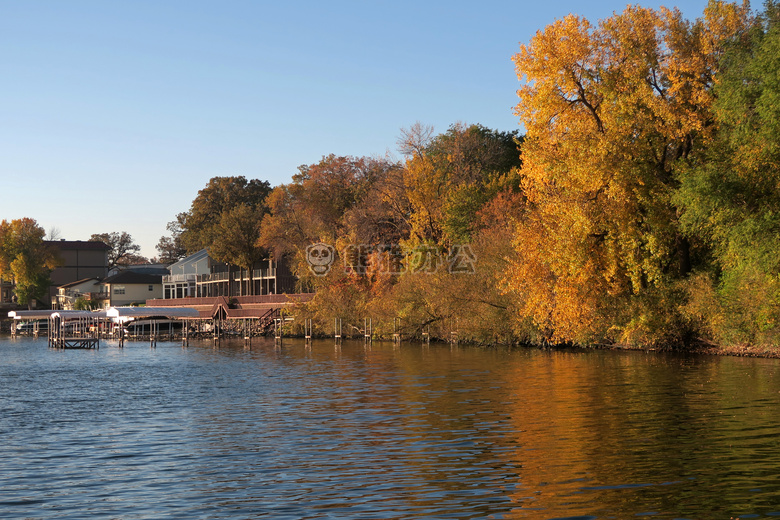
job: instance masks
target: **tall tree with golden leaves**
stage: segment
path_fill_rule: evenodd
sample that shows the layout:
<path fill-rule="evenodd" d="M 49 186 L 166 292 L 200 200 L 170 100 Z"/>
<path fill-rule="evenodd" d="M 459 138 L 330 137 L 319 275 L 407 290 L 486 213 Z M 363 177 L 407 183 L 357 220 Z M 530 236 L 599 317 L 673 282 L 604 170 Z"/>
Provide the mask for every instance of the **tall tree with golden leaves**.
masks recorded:
<path fill-rule="evenodd" d="M 678 228 L 678 210 L 670 199 L 678 184 L 678 163 L 696 150 L 710 133 L 713 76 L 724 44 L 748 24 L 749 7 L 712 1 L 700 20 L 687 22 L 677 10 L 631 7 L 595 25 L 572 14 L 540 31 L 514 57 L 518 77 L 523 80 L 516 112 L 527 131 L 523 152 L 522 182 L 530 207 L 516 231 L 517 258 L 508 281 L 512 291 L 517 292 L 521 315 L 531 317 L 551 340 L 580 342 L 603 341 L 653 342 L 680 324 L 673 323 L 674 282 L 690 270 L 690 246 Z"/>

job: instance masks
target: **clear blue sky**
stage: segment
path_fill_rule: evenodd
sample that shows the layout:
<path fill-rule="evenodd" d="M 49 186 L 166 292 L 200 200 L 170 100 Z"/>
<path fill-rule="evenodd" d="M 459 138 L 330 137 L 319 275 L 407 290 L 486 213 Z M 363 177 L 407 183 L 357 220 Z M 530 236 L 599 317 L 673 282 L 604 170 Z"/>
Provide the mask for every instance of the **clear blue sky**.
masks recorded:
<path fill-rule="evenodd" d="M 573 11 L 595 21 L 625 8 L 624 1 L 370 1 L 253 1 L 147 0 L 121 1 L 0 0 L 0 219 L 33 218 L 48 231 L 55 227 L 66 240 L 87 240 L 92 233 L 127 231 L 142 247 L 143 256 L 157 256 L 155 245 L 177 213 L 186 211 L 199 190 L 214 176 L 242 175 L 276 184 L 288 183 L 299 165 L 315 163 L 324 155 L 395 155 L 398 131 L 419 121 L 443 133 L 453 122 L 476 123 L 507 132 L 520 126 L 512 111 L 519 85 L 511 60 L 520 42 L 527 42 L 537 30 Z M 700 17 L 707 0 L 679 0 L 675 3 L 653 1 L 639 3 L 649 7 L 677 5 L 688 19 Z"/>

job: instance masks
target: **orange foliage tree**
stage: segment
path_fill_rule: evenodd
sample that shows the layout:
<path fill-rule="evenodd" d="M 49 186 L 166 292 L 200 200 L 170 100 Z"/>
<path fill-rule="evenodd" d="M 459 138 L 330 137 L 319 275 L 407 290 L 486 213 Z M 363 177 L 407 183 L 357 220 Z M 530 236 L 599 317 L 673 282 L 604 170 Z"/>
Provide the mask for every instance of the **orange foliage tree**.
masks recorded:
<path fill-rule="evenodd" d="M 517 257 L 508 276 L 509 289 L 517 295 L 520 316 L 530 317 L 550 340 L 581 342 L 606 341 L 649 343 L 667 338 L 671 330 L 680 330 L 673 311 L 676 299 L 675 282 L 691 270 L 691 246 L 678 228 L 678 210 L 670 199 L 678 184 L 678 166 L 709 137 L 713 80 L 724 44 L 749 23 L 749 6 L 711 1 L 702 18 L 690 23 L 677 10 L 631 7 L 595 25 L 572 14 L 540 31 L 514 57 L 518 77 L 524 81 L 515 110 L 527 130 L 523 152 L 522 185 L 530 207 L 516 228 L 515 242 Z"/>

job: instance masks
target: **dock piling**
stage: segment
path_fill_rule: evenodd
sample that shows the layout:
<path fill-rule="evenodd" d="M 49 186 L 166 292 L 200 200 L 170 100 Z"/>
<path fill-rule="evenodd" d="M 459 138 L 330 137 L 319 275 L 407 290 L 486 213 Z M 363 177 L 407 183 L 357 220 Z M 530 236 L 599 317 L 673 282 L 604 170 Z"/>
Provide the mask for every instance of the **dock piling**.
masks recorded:
<path fill-rule="evenodd" d="M 339 316 L 334 319 L 334 337 L 336 344 L 340 344 L 342 339 L 342 320 Z"/>
<path fill-rule="evenodd" d="M 373 334 L 372 333 L 372 318 L 364 318 L 364 327 L 363 332 L 364 338 L 364 342 L 369 343 L 372 341 Z"/>
<path fill-rule="evenodd" d="M 313 322 L 311 318 L 306 318 L 304 321 L 304 332 L 305 341 L 308 345 L 311 343 L 313 334 Z"/>

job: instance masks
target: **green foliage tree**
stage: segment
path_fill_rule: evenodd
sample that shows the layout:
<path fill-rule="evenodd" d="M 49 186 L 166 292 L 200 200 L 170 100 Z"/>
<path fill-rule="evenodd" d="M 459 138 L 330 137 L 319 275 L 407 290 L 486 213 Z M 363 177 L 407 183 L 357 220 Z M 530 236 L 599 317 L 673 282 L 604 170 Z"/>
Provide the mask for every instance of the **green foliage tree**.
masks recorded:
<path fill-rule="evenodd" d="M 90 300 L 83 297 L 79 297 L 74 300 L 73 305 L 73 310 L 79 310 L 90 311 L 98 309 L 101 303 L 95 300 Z"/>
<path fill-rule="evenodd" d="M 266 199 L 271 190 L 269 182 L 255 179 L 248 180 L 243 176 L 213 177 L 204 188 L 199 191 L 188 212 L 178 215 L 177 220 L 182 231 L 178 237 L 189 254 L 209 246 L 218 238 L 220 221 L 224 212 L 229 211 L 238 206 L 245 205 L 264 211 L 266 207 Z"/>
<path fill-rule="evenodd" d="M 252 278 L 254 264 L 267 257 L 266 251 L 258 245 L 261 222 L 264 214 L 263 209 L 247 204 L 240 204 L 223 211 L 213 233 L 214 239 L 209 248 L 209 253 L 215 260 L 236 265 L 247 271 L 249 280 L 248 289 L 250 295 L 253 287 Z M 243 292 L 244 287 L 241 283 L 238 291 Z"/>
<path fill-rule="evenodd" d="M 29 217 L 10 221 L 3 220 L 0 224 L 0 277 L 12 280 L 15 284 L 14 290 L 20 304 L 27 304 L 29 308 L 35 299 L 41 300 L 45 296 L 50 285 L 50 272 L 62 262 L 53 247 L 43 241 L 46 231 L 34 220 Z"/>
<path fill-rule="evenodd" d="M 701 157 L 691 163 L 683 176 L 676 200 L 683 210 L 681 222 L 691 237 L 705 242 L 712 252 L 711 260 L 689 284 L 694 304 L 689 309 L 702 318 L 714 340 L 722 344 L 749 343 L 776 344 L 780 337 L 780 192 L 777 173 L 780 168 L 780 5 L 771 0 L 749 29 L 733 39 L 721 59 L 721 72 L 715 89 L 716 99 L 713 109 L 717 131 Z"/>
<path fill-rule="evenodd" d="M 454 124 L 446 133 L 431 137 L 429 133 L 418 127 L 405 131 L 399 141 L 399 148 L 408 155 L 404 175 L 405 194 L 410 206 L 409 219 L 412 245 L 424 243 L 441 246 L 469 240 L 474 229 L 477 211 L 495 194 L 496 180 L 521 164 L 518 148 L 521 141 L 516 132 L 501 132 L 488 129 L 480 125 Z"/>

